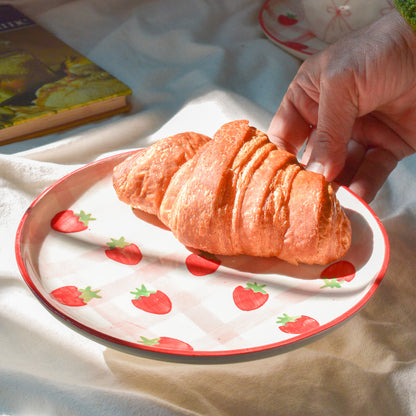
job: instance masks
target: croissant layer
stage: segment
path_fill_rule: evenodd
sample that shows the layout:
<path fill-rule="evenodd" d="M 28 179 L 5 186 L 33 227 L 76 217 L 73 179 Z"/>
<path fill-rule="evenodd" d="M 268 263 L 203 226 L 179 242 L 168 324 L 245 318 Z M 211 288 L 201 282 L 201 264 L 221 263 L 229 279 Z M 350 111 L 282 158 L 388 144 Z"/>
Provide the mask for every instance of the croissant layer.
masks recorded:
<path fill-rule="evenodd" d="M 183 133 L 163 139 L 143 151 L 137 152 L 114 169 L 114 187 L 120 200 L 142 210 L 155 215 L 169 228 L 180 242 L 187 246 L 219 255 L 235 255 L 242 254 L 265 257 L 275 256 L 290 263 L 325 264 L 338 259 L 346 253 L 351 243 L 351 226 L 348 218 L 340 206 L 332 187 L 322 175 L 303 170 L 295 156 L 271 143 L 266 134 L 252 126 L 244 119 L 225 124 L 217 131 L 213 139 L 194 133 Z"/>

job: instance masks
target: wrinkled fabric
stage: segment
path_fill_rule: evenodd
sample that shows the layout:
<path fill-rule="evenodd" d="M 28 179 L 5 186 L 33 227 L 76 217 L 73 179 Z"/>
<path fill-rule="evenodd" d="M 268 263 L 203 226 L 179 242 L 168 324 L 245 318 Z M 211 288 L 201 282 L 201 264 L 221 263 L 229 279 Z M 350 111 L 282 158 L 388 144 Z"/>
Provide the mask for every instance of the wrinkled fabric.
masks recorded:
<path fill-rule="evenodd" d="M 251 415 L 408 416 L 416 414 L 416 158 L 412 156 L 401 162 L 371 205 L 386 229 L 391 247 L 389 267 L 381 285 L 363 308 L 343 324 L 310 342 L 288 349 L 234 359 L 186 360 L 174 361 L 141 354 L 132 355 L 91 339 L 65 325 L 42 306 L 22 280 L 15 260 L 14 241 L 17 227 L 28 206 L 44 190 L 58 179 L 82 165 L 110 154 L 145 146 L 162 137 L 184 131 L 192 130 L 211 136 L 221 124 L 234 119 L 247 119 L 259 129 L 266 130 L 300 62 L 268 41 L 263 34 L 257 20 L 261 2 L 254 0 L 205 1 L 201 0 L 154 1 L 112 0 L 56 1 L 18 1 L 14 4 L 65 41 L 129 85 L 133 90 L 132 109 L 129 113 L 62 132 L 0 147 L 0 345 L 0 415 L 129 416 L 201 415 L 230 416 Z"/>

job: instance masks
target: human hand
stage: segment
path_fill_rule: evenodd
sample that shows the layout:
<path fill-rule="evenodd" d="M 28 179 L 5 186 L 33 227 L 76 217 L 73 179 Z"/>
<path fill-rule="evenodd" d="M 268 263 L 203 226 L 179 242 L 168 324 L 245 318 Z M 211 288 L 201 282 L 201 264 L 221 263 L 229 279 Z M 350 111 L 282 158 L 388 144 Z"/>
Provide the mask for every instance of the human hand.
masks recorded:
<path fill-rule="evenodd" d="M 398 11 L 393 11 L 368 27 L 344 37 L 324 50 L 305 61 L 299 69 L 270 125 L 268 133 L 271 141 L 297 155 L 306 141 L 302 161 L 308 169 L 324 174 L 327 179 L 347 186 L 366 201 L 370 203 L 400 159 L 416 152 L 416 35 Z"/>

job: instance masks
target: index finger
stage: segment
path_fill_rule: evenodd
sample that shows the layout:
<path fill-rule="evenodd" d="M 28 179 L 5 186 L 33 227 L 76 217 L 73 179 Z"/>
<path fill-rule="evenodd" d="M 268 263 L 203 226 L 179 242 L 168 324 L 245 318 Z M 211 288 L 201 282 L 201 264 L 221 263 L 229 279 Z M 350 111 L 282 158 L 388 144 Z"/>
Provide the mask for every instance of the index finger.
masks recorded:
<path fill-rule="evenodd" d="M 312 100 L 300 86 L 294 82 L 289 88 L 272 120 L 268 130 L 268 135 L 271 141 L 280 147 L 296 155 L 299 151 L 310 134 L 311 127 L 317 123 L 318 105 L 314 100 Z"/>

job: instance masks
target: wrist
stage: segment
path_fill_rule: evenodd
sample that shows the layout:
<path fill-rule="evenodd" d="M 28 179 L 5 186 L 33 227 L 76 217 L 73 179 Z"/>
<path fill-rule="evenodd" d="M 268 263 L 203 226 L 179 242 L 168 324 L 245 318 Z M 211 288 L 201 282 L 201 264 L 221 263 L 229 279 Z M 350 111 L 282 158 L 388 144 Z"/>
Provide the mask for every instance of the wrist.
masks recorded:
<path fill-rule="evenodd" d="M 411 27 L 416 33 L 416 2 L 413 0 L 394 0 L 394 4 L 396 8 Z"/>

